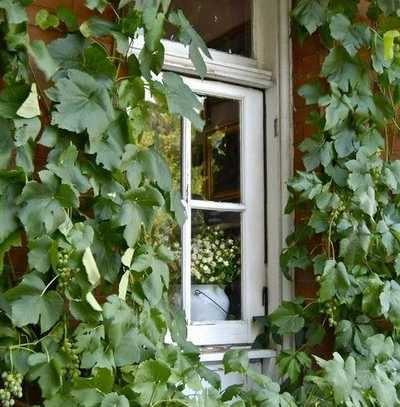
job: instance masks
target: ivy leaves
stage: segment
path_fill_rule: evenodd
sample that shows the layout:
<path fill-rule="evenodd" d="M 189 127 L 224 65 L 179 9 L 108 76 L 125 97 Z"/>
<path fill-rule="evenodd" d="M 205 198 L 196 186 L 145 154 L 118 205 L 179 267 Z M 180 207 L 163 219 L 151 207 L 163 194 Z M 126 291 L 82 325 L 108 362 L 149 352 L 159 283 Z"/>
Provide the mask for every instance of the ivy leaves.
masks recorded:
<path fill-rule="evenodd" d="M 52 290 L 48 292 L 43 281 L 37 275 L 31 274 L 25 277 L 20 285 L 11 290 L 7 293 L 7 297 L 11 304 L 11 316 L 12 320 L 17 327 L 23 327 L 32 324 L 34 325 L 39 324 L 42 333 L 46 332 L 56 324 L 61 316 L 63 311 L 63 301 L 59 294 Z"/>
<path fill-rule="evenodd" d="M 54 88 L 48 91 L 49 97 L 56 103 L 56 111 L 52 116 L 52 124 L 69 131 L 77 133 L 82 133 L 86 131 L 93 136 L 103 133 L 114 119 L 115 114 L 109 94 L 105 88 L 94 80 L 91 76 L 81 71 L 72 69 L 68 71 L 66 78 L 62 78 L 56 81 Z"/>
<path fill-rule="evenodd" d="M 67 220 L 67 214 L 66 209 L 77 207 L 79 202 L 76 192 L 69 186 L 60 182 L 53 174 L 48 171 L 43 171 L 39 174 L 41 182 L 31 181 L 25 186 L 21 194 L 21 198 L 22 206 L 19 212 L 19 216 L 28 234 L 33 238 L 49 233 L 53 233 L 61 224 Z"/>

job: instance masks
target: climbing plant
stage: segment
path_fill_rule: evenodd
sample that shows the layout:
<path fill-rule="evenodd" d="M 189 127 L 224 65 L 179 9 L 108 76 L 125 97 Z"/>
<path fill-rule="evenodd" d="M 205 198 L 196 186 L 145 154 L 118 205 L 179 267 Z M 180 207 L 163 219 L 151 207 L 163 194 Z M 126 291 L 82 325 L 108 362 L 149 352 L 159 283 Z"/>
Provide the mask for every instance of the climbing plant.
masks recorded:
<path fill-rule="evenodd" d="M 184 315 L 169 304 L 169 264 L 174 258 L 172 249 L 153 238 L 154 222 L 181 222 L 184 218 L 179 193 L 172 188 L 172 178 L 167 164 L 156 146 L 141 141 L 153 110 L 189 118 L 196 128 L 202 129 L 201 103 L 177 74 L 162 71 L 165 50 L 161 41 L 166 23 L 173 26 L 180 41 L 188 47 L 190 57 L 200 76 L 207 72 L 202 55 L 209 55 L 206 46 L 180 11 L 169 12 L 169 0 L 145 0 L 129 1 L 87 0 L 86 5 L 94 14 L 83 22 L 66 7 L 60 7 L 54 12 L 39 10 L 33 19 L 41 30 L 51 29 L 57 38 L 48 44 L 40 40 L 30 41 L 27 28 L 29 0 L 0 0 L 1 53 L 0 134 L 0 406 L 91 407 L 168 406 L 296 406 L 289 393 L 280 394 L 280 387 L 250 368 L 245 353 L 238 351 L 227 352 L 224 361 L 226 372 L 235 372 L 252 379 L 252 388 L 236 386 L 221 390 L 219 377 L 200 363 L 199 349 L 187 341 Z"/>
<path fill-rule="evenodd" d="M 391 407 L 400 405 L 400 337 L 400 161 L 396 160 L 392 149 L 398 142 L 400 126 L 400 60 L 399 56 L 400 2 L 391 0 L 360 1 L 356 0 L 299 0 L 292 12 L 296 34 L 301 41 L 312 34 L 319 39 L 326 52 L 318 80 L 300 87 L 299 92 L 307 105 L 315 106 L 308 119 L 315 132 L 298 146 L 303 155 L 304 169 L 297 172 L 288 184 L 290 195 L 286 213 L 296 211 L 299 221 L 294 232 L 288 238 L 281 260 L 282 270 L 290 279 L 293 268 L 298 274 L 312 269 L 318 286 L 316 298 L 302 298 L 284 304 L 267 320 L 276 340 L 286 335 L 295 335 L 297 349 L 281 352 L 278 363 L 281 373 L 287 377 L 286 387 L 294 393 L 300 406 L 376 406 Z M 322 342 L 334 356 L 329 360 L 311 356 Z"/>

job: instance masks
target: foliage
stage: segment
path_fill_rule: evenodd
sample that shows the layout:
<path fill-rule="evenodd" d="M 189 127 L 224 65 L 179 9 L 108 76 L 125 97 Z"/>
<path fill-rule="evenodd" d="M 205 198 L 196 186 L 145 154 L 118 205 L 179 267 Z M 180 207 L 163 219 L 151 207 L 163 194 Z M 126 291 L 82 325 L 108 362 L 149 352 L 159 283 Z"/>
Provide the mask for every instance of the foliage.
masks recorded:
<path fill-rule="evenodd" d="M 301 40 L 313 33 L 326 48 L 320 79 L 302 86 L 299 91 L 306 104 L 316 106 L 308 119 L 315 132 L 298 146 L 303 154 L 304 170 L 297 173 L 288 184 L 290 195 L 286 213 L 298 211 L 301 225 L 288 238 L 281 260 L 283 272 L 290 278 L 293 267 L 299 274 L 312 269 L 319 287 L 316 298 L 297 299 L 294 303 L 285 303 L 267 319 L 275 339 L 281 342 L 282 336 L 296 334 L 296 350 L 281 352 L 278 362 L 281 373 L 288 376 L 286 386 L 296 397 L 300 406 L 374 406 L 393 407 L 399 405 L 400 392 L 398 367 L 399 343 L 399 283 L 400 239 L 399 175 L 400 161 L 394 159 L 393 148 L 399 133 L 399 114 L 400 64 L 398 38 L 400 34 L 399 1 L 369 0 L 368 16 L 360 17 L 361 1 L 331 1 L 299 0 L 293 12 L 295 27 Z M 319 370 L 312 366 L 310 358 L 324 338 L 334 337 L 332 360 L 314 358 Z"/>
<path fill-rule="evenodd" d="M 200 363 L 199 349 L 186 340 L 185 317 L 170 307 L 168 293 L 170 280 L 168 264 L 174 260 L 174 249 L 156 238 L 155 230 L 165 224 L 168 228 L 184 218 L 179 195 L 173 188 L 173 179 L 156 141 L 144 143 L 154 102 L 161 115 L 176 114 L 189 118 L 199 130 L 204 125 L 199 113 L 201 102 L 175 73 L 162 73 L 164 50 L 161 40 L 166 21 L 176 26 L 180 37 L 189 48 L 193 62 L 201 74 L 206 73 L 201 51 L 208 56 L 207 48 L 181 12 L 169 13 L 169 0 L 118 1 L 87 0 L 86 5 L 94 14 L 79 25 L 71 10 L 61 7 L 53 14 L 41 9 L 34 18 L 41 29 L 56 29 L 57 38 L 48 44 L 28 39 L 26 6 L 30 1 L 0 0 L 2 39 L 2 88 L 0 92 L 0 365 L 0 401 L 3 406 L 11 406 L 17 400 L 25 405 L 84 407 L 139 406 L 294 406 L 293 398 L 268 379 L 247 368 L 247 356 L 236 351 L 226 354 L 226 371 L 248 376 L 256 383 L 251 390 L 238 386 L 222 391 L 218 376 Z M 131 52 L 130 47 L 140 32 L 144 35 L 144 45 L 138 54 Z"/>

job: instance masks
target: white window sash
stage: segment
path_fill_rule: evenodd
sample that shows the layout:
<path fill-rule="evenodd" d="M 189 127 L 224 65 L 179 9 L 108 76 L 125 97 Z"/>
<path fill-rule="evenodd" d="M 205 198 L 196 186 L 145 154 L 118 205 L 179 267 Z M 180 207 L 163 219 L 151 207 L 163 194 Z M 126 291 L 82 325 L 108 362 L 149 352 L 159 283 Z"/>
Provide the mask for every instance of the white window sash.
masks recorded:
<path fill-rule="evenodd" d="M 264 192 L 263 139 L 263 97 L 260 91 L 227 84 L 188 78 L 184 78 L 185 83 L 197 94 L 238 100 L 240 104 L 241 204 L 191 200 L 190 188 L 191 178 L 191 124 L 184 119 L 183 132 L 183 195 L 188 216 L 182 230 L 182 302 L 187 318 L 189 339 L 198 345 L 214 345 L 251 343 L 259 333 L 259 327 L 254 324 L 253 317 L 264 313 L 262 290 L 266 283 L 266 277 L 264 261 Z M 227 211 L 241 213 L 241 243 L 242 247 L 241 302 L 242 320 L 234 321 L 196 322 L 190 320 L 191 310 L 191 213 L 192 209 Z"/>

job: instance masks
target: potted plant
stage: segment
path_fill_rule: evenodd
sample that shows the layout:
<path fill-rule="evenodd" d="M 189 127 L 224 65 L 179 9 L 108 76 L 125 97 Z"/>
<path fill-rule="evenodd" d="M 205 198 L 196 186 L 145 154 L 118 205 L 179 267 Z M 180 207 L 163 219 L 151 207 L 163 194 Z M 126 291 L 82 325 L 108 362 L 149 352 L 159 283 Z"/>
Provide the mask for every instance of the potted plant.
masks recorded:
<path fill-rule="evenodd" d="M 191 317 L 193 321 L 203 321 L 207 320 L 211 321 L 227 319 L 229 311 L 230 302 L 229 298 L 225 292 L 225 287 L 233 282 L 240 274 L 240 242 L 236 239 L 230 236 L 218 226 L 203 226 L 198 233 L 193 239 L 192 243 L 191 268 L 193 284 L 192 283 Z"/>

